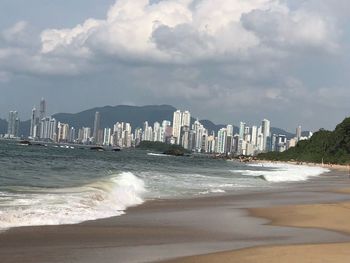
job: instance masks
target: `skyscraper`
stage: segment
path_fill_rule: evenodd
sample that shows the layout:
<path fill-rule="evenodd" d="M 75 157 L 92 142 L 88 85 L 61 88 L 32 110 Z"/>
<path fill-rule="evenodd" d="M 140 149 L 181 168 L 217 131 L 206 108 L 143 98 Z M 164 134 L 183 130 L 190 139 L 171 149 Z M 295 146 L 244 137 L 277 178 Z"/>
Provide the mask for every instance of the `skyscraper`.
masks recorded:
<path fill-rule="evenodd" d="M 94 124 L 93 134 L 94 142 L 97 143 L 102 143 L 100 142 L 99 141 L 99 134 L 101 123 L 101 116 L 99 112 L 97 112 L 95 113 Z"/>
<path fill-rule="evenodd" d="M 41 120 L 40 129 L 40 137 L 41 139 L 55 141 L 55 137 L 57 137 L 57 127 L 58 127 L 56 119 L 50 117 L 46 117 Z"/>
<path fill-rule="evenodd" d="M 257 146 L 258 134 L 258 130 L 257 126 L 252 126 L 251 131 L 251 142 L 253 146 Z"/>
<path fill-rule="evenodd" d="M 242 139 L 244 139 L 245 131 L 246 123 L 242 122 L 240 122 L 239 135 L 240 139 L 244 140 Z"/>
<path fill-rule="evenodd" d="M 265 118 L 262 122 L 262 127 L 263 143 L 263 151 L 265 152 L 269 150 L 269 147 L 268 142 L 270 138 L 270 121 L 266 119 Z"/>
<path fill-rule="evenodd" d="M 19 135 L 19 125 L 20 121 L 18 117 L 18 112 L 16 111 L 11 111 L 9 112 L 8 123 L 8 131 L 7 133 L 9 138 L 18 137 Z"/>
<path fill-rule="evenodd" d="M 180 110 L 177 110 L 173 115 L 173 136 L 175 139 L 176 144 L 180 144 L 181 131 L 182 119 L 182 114 Z"/>
<path fill-rule="evenodd" d="M 182 117 L 181 124 L 182 128 L 184 126 L 190 127 L 191 117 L 191 115 L 189 111 L 186 111 L 182 113 Z"/>
<path fill-rule="evenodd" d="M 218 131 L 217 144 L 217 152 L 221 154 L 227 153 L 226 152 L 226 143 L 227 133 L 227 129 L 225 128 L 223 128 Z"/>
<path fill-rule="evenodd" d="M 302 129 L 301 125 L 299 125 L 296 130 L 296 135 L 297 141 L 299 141 L 302 135 Z"/>
<path fill-rule="evenodd" d="M 33 138 L 36 136 L 37 120 L 37 115 L 35 105 L 32 110 L 31 119 L 30 133 L 30 137 Z"/>
<path fill-rule="evenodd" d="M 39 115 L 40 121 L 44 118 L 46 117 L 46 102 L 44 98 L 42 98 L 40 102 L 40 103 Z"/>

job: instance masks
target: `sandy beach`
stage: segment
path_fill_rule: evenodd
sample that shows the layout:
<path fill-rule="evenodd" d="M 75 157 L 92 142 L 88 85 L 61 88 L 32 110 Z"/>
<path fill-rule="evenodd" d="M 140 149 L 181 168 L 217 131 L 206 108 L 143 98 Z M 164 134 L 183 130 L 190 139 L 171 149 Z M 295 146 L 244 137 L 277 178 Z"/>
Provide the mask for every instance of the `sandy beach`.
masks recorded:
<path fill-rule="evenodd" d="M 0 255 L 2 263 L 13 262 L 87 262 L 212 262 L 348 262 L 350 243 L 350 209 L 350 197 L 346 191 L 337 192 L 338 189 L 344 189 L 350 182 L 346 173 L 337 171 L 332 172 L 306 182 L 293 184 L 273 190 L 242 192 L 234 192 L 228 195 L 184 200 L 161 200 L 149 201 L 142 205 L 128 210 L 126 215 L 74 225 L 12 228 L 0 234 Z"/>

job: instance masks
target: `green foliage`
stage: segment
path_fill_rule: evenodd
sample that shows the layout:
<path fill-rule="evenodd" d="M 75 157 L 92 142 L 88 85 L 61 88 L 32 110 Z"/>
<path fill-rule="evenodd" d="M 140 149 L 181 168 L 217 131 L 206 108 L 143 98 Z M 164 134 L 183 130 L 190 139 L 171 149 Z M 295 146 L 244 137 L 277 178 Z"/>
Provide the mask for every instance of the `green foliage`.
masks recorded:
<path fill-rule="evenodd" d="M 296 147 L 292 148 L 285 152 L 281 153 L 272 152 L 258 155 L 258 159 L 263 159 L 281 161 L 291 161 L 310 162 L 321 163 L 323 159 L 323 163 L 342 164 L 350 164 L 350 118 L 347 118 L 340 124 L 336 128 L 333 132 L 324 130 L 322 129 L 314 134 L 311 139 L 299 142 Z"/>

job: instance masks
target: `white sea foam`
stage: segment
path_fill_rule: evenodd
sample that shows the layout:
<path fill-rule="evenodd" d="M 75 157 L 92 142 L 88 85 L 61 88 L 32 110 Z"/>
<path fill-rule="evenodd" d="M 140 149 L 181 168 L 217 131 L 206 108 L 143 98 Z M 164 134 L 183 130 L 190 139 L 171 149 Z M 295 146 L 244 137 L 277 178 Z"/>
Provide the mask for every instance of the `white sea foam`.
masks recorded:
<path fill-rule="evenodd" d="M 0 229 L 22 226 L 49 225 L 72 224 L 79 223 L 85 221 L 122 215 L 128 207 L 141 204 L 143 201 L 142 197 L 145 192 L 144 182 L 133 174 L 129 172 L 125 172 L 85 186 L 75 188 L 53 189 L 28 189 L 24 194 L 22 190 L 18 194 L 9 193 L 5 193 L 8 197 L 7 201 L 3 198 L 0 207 Z"/>
<path fill-rule="evenodd" d="M 310 178 L 319 176 L 330 171 L 330 170 L 320 167 L 316 167 L 310 166 L 289 164 L 277 163 L 258 163 L 256 164 L 250 164 L 247 166 L 258 169 L 254 170 L 232 170 L 233 173 L 241 173 L 242 175 L 251 176 L 263 179 L 269 182 L 290 182 L 305 181 L 310 179 Z"/>

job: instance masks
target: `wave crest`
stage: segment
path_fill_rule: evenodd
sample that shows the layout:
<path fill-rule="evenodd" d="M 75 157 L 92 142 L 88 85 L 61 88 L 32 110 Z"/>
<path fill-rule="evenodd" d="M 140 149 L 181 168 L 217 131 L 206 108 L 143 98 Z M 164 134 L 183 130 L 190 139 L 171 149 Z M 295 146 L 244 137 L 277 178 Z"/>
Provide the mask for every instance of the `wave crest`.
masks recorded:
<path fill-rule="evenodd" d="M 278 163 L 258 163 L 256 164 L 249 164 L 248 166 L 256 169 L 254 170 L 233 170 L 230 172 L 236 173 L 240 173 L 246 176 L 251 176 L 263 180 L 270 182 L 276 183 L 281 182 L 291 182 L 306 181 L 313 177 L 317 177 L 324 173 L 331 171 L 321 167 L 316 167 L 303 165 L 299 165 Z M 256 168 L 261 168 L 264 170 L 260 170 Z"/>
<path fill-rule="evenodd" d="M 122 215 L 128 207 L 135 206 L 143 203 L 142 195 L 146 192 L 144 182 L 132 173 L 128 172 L 124 172 L 117 175 L 113 175 L 108 178 L 81 187 L 45 190 L 43 189 L 28 189 L 19 191 L 15 193 L 11 192 L 3 193 L 7 198 L 0 205 L 0 228 L 4 229 L 12 227 L 26 226 L 47 225 L 74 224 L 85 221 Z"/>

